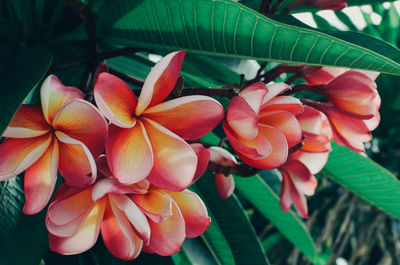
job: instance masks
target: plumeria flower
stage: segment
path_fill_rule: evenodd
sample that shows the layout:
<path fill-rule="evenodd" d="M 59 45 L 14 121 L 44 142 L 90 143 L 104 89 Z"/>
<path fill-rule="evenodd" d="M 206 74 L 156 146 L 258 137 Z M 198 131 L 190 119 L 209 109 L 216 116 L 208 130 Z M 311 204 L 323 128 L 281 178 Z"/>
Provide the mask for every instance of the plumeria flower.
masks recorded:
<path fill-rule="evenodd" d="M 31 105 L 22 105 L 17 111 L 3 135 L 8 138 L 0 144 L 0 155 L 2 159 L 0 163 L 0 180 L 4 181 L 16 176 L 26 170 L 24 179 L 25 203 L 23 210 L 26 214 L 34 214 L 42 210 L 50 199 L 56 182 L 58 168 L 68 185 L 78 187 L 88 185 L 95 181 L 97 173 L 93 155 L 97 156 L 103 152 L 108 128 L 107 122 L 93 105 L 83 100 L 83 93 L 76 88 L 64 86 L 55 75 L 50 75 L 43 83 L 40 91 L 41 97 L 41 106 Z"/>
<path fill-rule="evenodd" d="M 100 73 L 94 89 L 95 100 L 100 110 L 112 124 L 109 130 L 109 135 L 106 145 L 106 154 L 111 170 L 120 182 L 126 184 L 131 184 L 146 178 L 152 184 L 158 187 L 176 191 L 186 189 L 192 182 L 197 164 L 197 158 L 195 152 L 184 140 L 197 139 L 212 130 L 224 117 L 223 107 L 215 100 L 206 96 L 188 96 L 162 102 L 172 91 L 179 75 L 185 52 L 181 51 L 168 54 L 153 67 L 144 84 L 138 100 L 128 85 L 118 78 L 108 73 Z"/>
<path fill-rule="evenodd" d="M 318 7 L 322 9 L 326 9 L 335 10 L 335 11 L 340 10 L 347 6 L 347 4 L 348 0 L 297 0 L 291 4 L 290 9 L 292 9 L 297 6 L 300 5 L 305 5 L 314 6 Z"/>
<path fill-rule="evenodd" d="M 282 209 L 287 212 L 293 204 L 303 218 L 308 218 L 308 209 L 305 195 L 309 196 L 313 195 L 317 186 L 317 181 L 314 175 L 321 171 L 328 159 L 329 153 L 331 150 L 331 142 L 333 138 L 332 132 L 328 120 L 324 114 L 310 107 L 305 106 L 303 113 L 296 116 L 301 126 L 304 137 L 302 148 L 291 153 L 286 163 L 279 169 L 282 175 L 281 204 Z"/>
<path fill-rule="evenodd" d="M 301 139 L 301 128 L 295 116 L 303 112 L 303 107 L 299 100 L 293 97 L 287 96 L 277 96 L 290 88 L 287 84 L 283 83 L 274 84 L 266 86 L 262 83 L 258 82 L 244 89 L 240 94 L 232 99 L 228 107 L 225 121 L 223 123 L 223 127 L 229 141 L 237 154 L 245 163 L 257 168 L 264 169 L 269 169 L 281 166 L 287 159 L 289 148 L 299 143 Z"/>
<path fill-rule="evenodd" d="M 362 117 L 366 119 L 372 118 L 378 111 L 380 106 L 381 100 L 376 88 L 377 88 L 375 81 L 365 74 L 359 71 L 349 70 L 333 78 L 325 84 L 309 86 L 307 90 L 323 95 L 338 108 L 339 108 L 358 117 Z"/>
<path fill-rule="evenodd" d="M 194 193 L 188 190 L 177 192 L 168 191 L 154 187 L 146 179 L 130 185 L 123 185 L 114 177 L 108 166 L 106 156 L 101 156 L 96 160 L 99 171 L 99 178 L 95 184 L 85 188 L 76 188 L 62 184 L 57 191 L 49 207 L 46 218 L 46 225 L 49 232 L 49 241 L 50 249 L 64 255 L 76 254 L 81 253 L 91 248 L 96 242 L 100 233 L 106 246 L 114 256 L 126 260 L 131 260 L 137 257 L 142 250 L 146 252 L 159 254 L 165 256 L 177 253 L 186 237 L 196 237 L 202 234 L 210 223 L 206 207 L 199 197 Z"/>

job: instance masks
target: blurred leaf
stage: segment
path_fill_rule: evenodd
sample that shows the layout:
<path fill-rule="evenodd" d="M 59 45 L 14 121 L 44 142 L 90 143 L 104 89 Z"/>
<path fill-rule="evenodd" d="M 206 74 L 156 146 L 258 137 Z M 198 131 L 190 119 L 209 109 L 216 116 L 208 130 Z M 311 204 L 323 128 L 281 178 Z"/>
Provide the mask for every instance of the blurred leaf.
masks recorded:
<path fill-rule="evenodd" d="M 314 259 L 316 252 L 313 240 L 303 223 L 292 211 L 286 213 L 281 210 L 279 198 L 259 175 L 257 175 L 247 178 L 235 177 L 235 182 L 237 190 L 248 200 L 253 204 L 255 208 L 259 211 L 273 224 L 279 229 L 279 231 L 303 253 L 312 260 Z"/>
<path fill-rule="evenodd" d="M 237 265 L 248 265 L 252 264 L 257 265 L 265 265 L 269 264 L 261 245 L 253 228 L 243 208 L 234 194 L 226 200 L 222 200 L 219 196 L 214 181 L 214 177 L 212 173 L 208 171 L 196 182 L 195 187 L 198 188 L 199 194 L 206 203 L 211 212 L 214 217 L 213 222 L 216 222 L 224 235 L 232 251 L 235 261 Z"/>
<path fill-rule="evenodd" d="M 330 155 L 328 162 L 323 171 L 323 173 L 336 182 L 363 199 L 385 212 L 400 220 L 400 181 L 398 180 L 387 170 L 368 158 L 364 157 L 360 154 L 351 150 L 347 147 L 338 145 L 333 142 L 333 150 Z"/>
<path fill-rule="evenodd" d="M 273 234 L 268 236 L 268 237 L 261 242 L 264 249 L 267 252 L 274 247 L 281 241 L 285 239 L 284 238 L 281 233 L 277 232 Z"/>
<path fill-rule="evenodd" d="M 9 65 L 0 72 L 0 83 L 5 85 L 2 90 L 2 96 L 0 99 L 1 112 L 0 110 L 0 133 L 2 134 L 16 111 L 25 98 L 29 93 L 39 82 L 42 79 L 50 65 L 52 60 L 52 56 L 40 50 L 24 49 L 20 51 L 15 59 L 11 61 Z"/>
<path fill-rule="evenodd" d="M 37 265 L 48 250 L 48 234 L 45 225 L 45 210 L 38 214 L 30 216 L 23 214 L 22 209 L 24 203 L 23 180 L 22 175 L 0 183 L 0 265 Z"/>
<path fill-rule="evenodd" d="M 286 24 L 266 17 L 236 2 L 225 0 L 162 0 L 158 1 L 150 0 L 122 0 L 105 4 L 99 11 L 99 34 L 105 43 L 141 47 L 146 49 L 173 50 L 179 50 L 184 49 L 191 53 L 206 55 L 221 56 L 262 60 L 273 60 L 281 62 L 302 63 L 320 65 L 342 66 L 379 71 L 395 74 L 400 74 L 400 51 L 385 42 L 378 42 L 370 37 L 360 34 L 339 34 L 334 37 L 311 29 Z"/>
<path fill-rule="evenodd" d="M 326 19 L 319 15 L 314 13 L 312 13 L 312 16 L 316 24 L 318 29 L 325 30 L 333 30 L 335 29 Z"/>

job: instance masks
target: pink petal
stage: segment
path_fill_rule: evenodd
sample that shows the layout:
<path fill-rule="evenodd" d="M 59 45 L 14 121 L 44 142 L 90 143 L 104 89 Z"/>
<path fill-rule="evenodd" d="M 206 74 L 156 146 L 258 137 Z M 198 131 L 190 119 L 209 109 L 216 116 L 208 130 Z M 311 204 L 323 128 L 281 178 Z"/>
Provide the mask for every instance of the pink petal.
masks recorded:
<path fill-rule="evenodd" d="M 320 172 L 326 164 L 327 163 L 330 151 L 320 152 L 306 152 L 301 149 L 293 154 L 291 158 L 298 160 L 306 166 L 312 174 L 316 174 Z"/>
<path fill-rule="evenodd" d="M 284 164 L 287 158 L 288 154 L 288 147 L 287 142 L 285 137 L 281 131 L 273 127 L 263 125 L 259 125 L 259 131 L 262 136 L 268 141 L 269 141 L 272 147 L 272 151 L 269 155 L 264 158 L 257 160 L 249 158 L 244 154 L 240 153 L 237 153 L 238 155 L 245 163 L 257 168 L 264 169 L 269 169 L 276 168 Z"/>
<path fill-rule="evenodd" d="M 84 95 L 82 91 L 74 87 L 68 87 L 64 86 L 56 76 L 50 74 L 43 83 L 40 91 L 41 97 L 41 101 L 43 113 L 46 120 L 49 124 L 53 123 L 54 118 L 58 112 L 65 104 L 74 99 L 83 99 Z"/>
<path fill-rule="evenodd" d="M 106 138 L 107 138 L 108 126 L 107 122 L 97 109 L 97 108 L 87 101 L 76 99 L 78 100 L 73 100 L 66 104 L 57 114 L 54 120 L 54 129 L 62 132 L 86 145 L 95 157 L 99 156 L 104 150 Z"/>
<path fill-rule="evenodd" d="M 380 122 L 380 116 L 379 112 L 376 112 L 372 118 L 367 120 L 364 120 L 364 122 L 367 127 L 370 131 L 374 131 L 372 130 L 376 129 Z"/>
<path fill-rule="evenodd" d="M 265 113 L 268 115 L 260 115 L 259 123 L 271 126 L 276 128 L 280 130 L 285 136 L 289 147 L 291 147 L 297 144 L 301 141 L 302 137 L 302 133 L 301 128 L 299 123 L 294 115 L 288 112 L 284 111 L 278 112 L 271 112 Z"/>
<path fill-rule="evenodd" d="M 292 203 L 293 203 L 301 216 L 304 218 L 308 218 L 308 211 L 307 202 L 305 197 L 303 194 L 299 193 L 292 181 L 291 179 L 284 170 L 281 170 L 281 171 L 283 178 L 281 196 L 281 207 L 284 211 L 288 212 Z"/>
<path fill-rule="evenodd" d="M 154 165 L 152 170 L 147 178 L 151 184 L 164 189 L 175 191 L 179 191 L 185 189 L 192 183 L 194 175 L 196 171 L 197 163 L 197 156 L 189 144 L 188 144 L 178 136 L 162 126 L 146 118 L 144 122 L 153 150 L 154 158 Z"/>
<path fill-rule="evenodd" d="M 135 112 L 137 116 L 141 115 L 143 111 L 147 108 L 154 106 L 163 101 L 170 93 L 174 87 L 179 75 L 183 61 L 185 53 L 185 51 L 178 51 L 169 54 L 160 60 L 153 68 L 147 77 L 144 83 L 138 102 Z"/>
<path fill-rule="evenodd" d="M 269 101 L 276 97 L 280 94 L 288 90 L 290 90 L 290 86 L 288 84 L 284 83 L 274 83 L 267 85 L 268 91 L 268 92 L 263 99 L 262 104 L 262 109 L 264 106 L 264 104 L 268 104 Z"/>
<path fill-rule="evenodd" d="M 212 146 L 208 149 L 210 153 L 210 160 L 221 165 L 227 165 L 234 166 L 238 163 L 235 157 L 225 149 L 222 148 L 217 146 Z"/>
<path fill-rule="evenodd" d="M 235 183 L 233 178 L 232 175 L 226 176 L 220 173 L 216 173 L 215 176 L 215 180 L 217 188 L 219 194 L 222 199 L 226 199 L 230 197 L 232 195 L 235 188 Z"/>
<path fill-rule="evenodd" d="M 109 197 L 112 202 L 112 205 L 115 205 L 118 209 L 124 213 L 127 218 L 134 228 L 139 237 L 143 240 L 146 245 L 150 239 L 150 227 L 146 217 L 138 207 L 128 196 L 124 195 L 118 195 L 110 194 Z"/>
<path fill-rule="evenodd" d="M 258 120 L 258 116 L 246 101 L 243 97 L 239 96 L 232 98 L 228 106 L 226 117 L 226 121 L 230 127 L 237 135 L 241 137 L 249 140 L 253 139 L 257 136 L 258 132 L 258 126 L 257 128 Z"/>
<path fill-rule="evenodd" d="M 52 134 L 47 134 L 42 136 L 31 138 L 23 139 L 19 139 L 9 138 L 0 143 L 0 157 L 2 158 L 0 161 L 0 180 L 3 181 L 11 178 L 16 176 L 24 171 L 36 162 L 46 151 L 52 140 Z"/>
<path fill-rule="evenodd" d="M 70 194 L 64 194 L 67 195 L 52 201 L 48 209 L 47 217 L 50 221 L 56 225 L 60 226 L 65 225 L 75 220 L 86 213 L 90 209 L 92 208 L 95 202 L 91 199 L 92 188 L 80 189 L 72 188 L 68 188 Z M 54 234 L 59 235 L 56 231 L 49 231 Z"/>
<path fill-rule="evenodd" d="M 131 225 L 128 219 L 123 212 L 116 206 L 111 199 L 110 202 L 107 206 L 105 211 L 104 218 L 101 224 L 101 233 L 105 244 L 108 249 L 112 254 L 118 258 L 125 260 L 131 260 L 137 257 L 141 250 L 143 242 L 136 234 Z"/>
<path fill-rule="evenodd" d="M 223 125 L 224 131 L 229 141 L 233 147 L 235 151 L 241 153 L 250 159 L 254 159 L 256 160 L 264 158 L 272 153 L 272 148 L 271 143 L 264 138 L 260 132 L 255 139 L 249 140 L 241 138 L 233 132 L 224 120 Z"/>
<path fill-rule="evenodd" d="M 39 212 L 46 206 L 50 199 L 54 189 L 57 177 L 58 167 L 59 153 L 58 142 L 54 138 L 47 151 L 43 154 L 41 158 L 25 171 L 24 182 L 25 204 L 23 210 L 24 214 L 35 214 Z"/>
<path fill-rule="evenodd" d="M 284 166 L 283 167 L 290 177 L 297 190 L 302 193 L 309 196 L 313 195 L 318 184 L 316 179 L 311 173 L 307 167 L 299 161 L 297 160 L 288 160 Z"/>
<path fill-rule="evenodd" d="M 34 105 L 21 105 L 20 107 L 14 115 L 7 128 L 3 133 L 3 137 L 20 138 L 29 138 L 38 136 L 43 135 L 50 131 L 51 128 L 44 118 L 41 107 Z"/>
<path fill-rule="evenodd" d="M 305 80 L 310 84 L 318 85 L 327 83 L 336 77 L 342 74 L 348 70 L 343 68 L 329 67 L 324 67 L 319 70 L 313 72 L 305 76 Z"/>
<path fill-rule="evenodd" d="M 90 208 L 88 208 L 86 212 L 68 223 L 62 225 L 58 225 L 55 223 L 47 216 L 45 221 L 46 225 L 48 231 L 55 236 L 60 237 L 71 237 L 76 234 L 79 229 L 95 205 L 94 203 L 93 203 Z"/>
<path fill-rule="evenodd" d="M 138 121 L 134 127 L 128 129 L 120 128 L 112 124 L 109 129 L 109 136 L 106 145 L 106 153 L 109 166 L 115 177 L 123 184 L 131 184 L 139 181 L 147 177 L 153 166 L 153 153 L 148 135 L 142 122 Z"/>
<path fill-rule="evenodd" d="M 134 184 L 130 185 L 124 185 L 119 182 L 114 178 L 105 178 L 100 180 L 99 180 L 94 184 L 93 188 L 92 197 L 93 201 L 96 201 L 103 197 L 109 193 L 116 194 L 146 194 L 149 187 L 149 183 L 147 180 L 143 180 Z"/>
<path fill-rule="evenodd" d="M 198 160 L 197 166 L 193 181 L 197 180 L 200 177 L 204 174 L 207 169 L 210 159 L 210 153 L 202 144 L 198 143 L 193 143 L 195 144 L 190 144 L 190 145 L 195 152 L 197 156 Z"/>
<path fill-rule="evenodd" d="M 263 82 L 257 82 L 246 88 L 238 94 L 240 95 L 248 104 L 253 110 L 254 112 L 258 114 L 260 108 L 262 103 L 263 99 L 268 92 L 268 89 Z"/>
<path fill-rule="evenodd" d="M 133 92 L 127 84 L 116 76 L 104 72 L 99 74 L 97 82 L 95 83 L 94 92 L 94 97 L 97 105 L 104 116 L 112 123 L 119 127 L 126 128 L 130 128 L 134 126 L 136 122 L 136 119 L 133 114 L 137 104 L 137 99 Z"/>
<path fill-rule="evenodd" d="M 297 115 L 302 113 L 303 111 L 303 107 L 300 100 L 296 98 L 289 96 L 279 96 L 272 99 L 264 104 L 263 105 L 260 111 L 260 115 L 263 112 L 282 111 L 286 111 L 292 113 L 293 115 Z"/>
<path fill-rule="evenodd" d="M 151 236 L 149 244 L 149 248 L 156 253 L 163 256 L 169 256 L 179 252 L 181 246 L 185 238 L 185 222 L 180 211 L 178 207 L 173 202 L 172 207 L 172 216 L 166 220 L 160 223 L 156 223 L 150 220 L 149 221 L 150 226 L 151 230 Z"/>
<path fill-rule="evenodd" d="M 161 103 L 145 110 L 143 114 L 146 117 L 158 123 L 186 140 L 196 139 L 202 137 L 213 129 L 224 117 L 224 110 L 220 103 L 210 97 L 204 96 L 185 96 Z"/>
<path fill-rule="evenodd" d="M 105 199 L 101 199 L 103 200 L 97 202 L 88 215 L 85 220 L 82 224 L 79 229 L 73 236 L 69 237 L 58 237 L 50 233 L 49 234 L 49 245 L 51 250 L 64 255 L 69 255 L 78 254 L 88 250 L 96 243 L 100 231 L 101 223 L 103 219 L 106 203 Z"/>
<path fill-rule="evenodd" d="M 178 206 L 185 221 L 185 228 L 186 236 L 190 238 L 196 237 L 202 234 L 206 230 L 209 225 L 211 221 L 210 217 L 208 215 L 207 209 L 203 202 L 198 195 L 188 190 L 185 190 L 181 192 L 172 192 L 168 191 L 168 194 L 171 196 Z"/>
<path fill-rule="evenodd" d="M 101 175 L 102 173 L 103 177 L 110 178 L 114 178 L 114 176 L 110 169 L 108 165 L 107 157 L 104 155 L 100 155 L 99 157 L 95 159 L 96 167 L 97 165 L 98 177 L 100 173 Z"/>
<path fill-rule="evenodd" d="M 97 170 L 94 159 L 91 153 L 87 147 L 81 142 L 59 131 L 56 131 L 55 134 L 59 142 L 60 155 L 59 160 L 59 167 L 61 175 L 63 176 L 68 185 L 73 186 L 79 187 L 83 187 L 92 184 L 96 180 L 97 174 Z"/>
<path fill-rule="evenodd" d="M 290 178 L 284 170 L 280 169 L 280 171 L 282 175 L 282 181 L 280 199 L 280 204 L 281 208 L 284 212 L 288 212 L 289 211 L 291 206 L 293 203 L 291 196 L 290 197 L 289 184 Z"/>
<path fill-rule="evenodd" d="M 170 196 L 166 193 L 160 190 L 155 189 L 151 189 L 147 194 L 140 195 L 136 194 L 130 196 L 130 197 L 150 219 L 154 222 L 159 223 L 164 221 L 172 216 L 172 200 Z"/>

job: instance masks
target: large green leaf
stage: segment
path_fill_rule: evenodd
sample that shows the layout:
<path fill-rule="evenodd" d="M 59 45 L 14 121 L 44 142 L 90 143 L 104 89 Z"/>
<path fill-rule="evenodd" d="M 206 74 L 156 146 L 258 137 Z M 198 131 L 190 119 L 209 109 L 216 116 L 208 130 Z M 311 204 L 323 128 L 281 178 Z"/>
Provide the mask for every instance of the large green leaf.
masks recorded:
<path fill-rule="evenodd" d="M 361 35 L 345 40 L 307 28 L 290 25 L 268 18 L 245 6 L 233 1 L 227 0 L 117 0 L 105 5 L 99 10 L 99 32 L 103 41 L 108 43 L 135 46 L 149 49 L 170 50 L 177 50 L 184 49 L 192 53 L 240 58 L 250 58 L 260 60 L 272 60 L 281 62 L 302 63 L 317 65 L 341 66 L 378 71 L 395 74 L 400 74 L 400 51 L 387 43 L 380 42 L 376 46 L 370 45 L 367 49 L 357 43 L 370 44 L 372 39 Z"/>
<path fill-rule="evenodd" d="M 214 181 L 214 175 L 210 172 L 206 172 L 195 184 L 202 198 L 206 203 L 214 217 L 213 222 L 217 222 L 231 249 L 236 263 L 238 265 L 248 265 L 252 264 L 257 265 L 265 265 L 269 264 L 261 245 L 253 228 L 242 206 L 234 194 L 228 200 L 222 200 L 219 196 Z"/>
<path fill-rule="evenodd" d="M 45 225 L 45 211 L 32 216 L 24 215 L 22 209 L 24 203 L 23 178 L 19 176 L 4 182 L 0 182 L 0 264 L 5 265 L 37 265 L 48 249 L 48 234 Z"/>
<path fill-rule="evenodd" d="M 362 155 L 353 151 L 346 147 L 333 143 L 333 150 L 330 155 L 328 162 L 323 171 L 323 173 L 336 182 L 365 200 L 369 202 L 383 211 L 395 217 L 400 220 L 400 181 L 395 178 L 391 173 L 370 159 L 362 156 Z"/>
<path fill-rule="evenodd" d="M 314 243 L 311 237 L 303 223 L 294 213 L 290 211 L 286 213 L 281 210 L 280 205 L 280 200 L 277 196 L 264 180 L 260 176 L 256 175 L 255 176 L 248 178 L 235 177 L 235 183 L 238 191 L 247 199 L 273 224 L 279 229 L 282 234 L 306 255 L 313 260 L 315 256 L 315 248 Z M 275 174 L 271 172 L 270 174 Z"/>
<path fill-rule="evenodd" d="M 2 95 L 0 98 L 0 104 L 1 108 L 0 115 L 0 134 L 2 134 L 16 111 L 25 98 L 29 93 L 39 82 L 42 79 L 51 63 L 52 59 L 51 55 L 40 50 L 24 49 L 18 53 L 17 57 L 12 60 L 9 65 L 0 72 L 0 83 L 3 84 L 2 91 Z"/>

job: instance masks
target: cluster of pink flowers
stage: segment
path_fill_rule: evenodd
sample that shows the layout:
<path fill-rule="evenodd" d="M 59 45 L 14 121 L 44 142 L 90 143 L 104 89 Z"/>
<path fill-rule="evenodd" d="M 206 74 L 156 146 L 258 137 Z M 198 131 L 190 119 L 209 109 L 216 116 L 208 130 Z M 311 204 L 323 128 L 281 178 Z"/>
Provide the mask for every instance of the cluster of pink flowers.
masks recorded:
<path fill-rule="evenodd" d="M 206 207 L 198 196 L 186 189 L 192 183 L 197 167 L 198 160 L 195 152 L 185 140 L 196 139 L 210 132 L 224 117 L 223 107 L 214 99 L 204 96 L 189 96 L 163 102 L 173 89 L 179 75 L 185 52 L 173 52 L 163 58 L 148 75 L 138 100 L 126 83 L 109 73 L 98 71 L 94 88 L 95 101 L 99 109 L 85 100 L 82 92 L 76 88 L 64 86 L 53 74 L 44 81 L 41 89 L 41 106 L 31 105 L 22 105 L 13 118 L 3 135 L 6 139 L 0 145 L 0 180 L 7 180 L 25 171 L 24 185 L 26 202 L 23 211 L 27 214 L 39 213 L 48 203 L 55 187 L 58 169 L 65 181 L 57 190 L 48 209 L 46 223 L 49 233 L 49 243 L 51 249 L 62 254 L 75 254 L 83 252 L 92 247 L 101 233 L 106 246 L 117 257 L 125 260 L 134 259 L 142 250 L 161 255 L 171 255 L 178 252 L 185 238 L 198 236 L 204 232 L 210 223 Z"/>
<path fill-rule="evenodd" d="M 320 102 L 284 95 L 292 89 L 285 83 L 266 84 L 259 82 L 246 88 L 231 100 L 225 114 L 222 105 L 208 96 L 188 96 L 164 101 L 172 91 L 179 76 L 185 52 L 181 51 L 168 54 L 156 64 L 146 79 L 138 99 L 127 84 L 117 77 L 108 73 L 105 65 L 99 67 L 95 77 L 94 97 L 97 107 L 86 101 L 82 92 L 75 87 L 66 87 L 53 74 L 45 80 L 41 88 L 41 106 L 23 104 L 13 118 L 3 135 L 6 139 L 0 143 L 0 180 L 7 180 L 25 171 L 24 185 L 26 202 L 23 211 L 27 214 L 36 214 L 47 205 L 53 193 L 59 171 L 65 182 L 58 187 L 48 208 L 46 221 L 51 249 L 62 254 L 76 254 L 88 250 L 95 244 L 100 233 L 107 247 L 115 257 L 127 260 L 136 258 L 141 251 L 163 255 L 171 255 L 178 252 L 185 238 L 200 236 L 210 223 L 206 207 L 198 196 L 186 189 L 207 170 L 210 161 L 224 167 L 235 167 L 240 164 L 234 156 L 222 147 L 212 146 L 206 149 L 201 143 L 190 144 L 185 141 L 198 139 L 213 130 L 221 121 L 228 140 L 239 159 L 249 166 L 261 169 L 279 169 L 282 175 L 281 208 L 287 212 L 293 203 L 302 217 L 308 217 L 306 195 L 312 195 L 317 185 L 315 174 L 321 170 L 327 161 L 333 139 L 357 151 L 363 151 L 363 143 L 371 139 L 370 131 L 379 123 L 380 98 L 376 90 L 375 73 L 339 69 L 323 68 L 304 77 L 308 83 L 302 88 L 324 96 L 328 102 Z M 215 172 L 215 182 L 222 199 L 227 199 L 234 191 L 234 180 L 231 174 Z"/>

